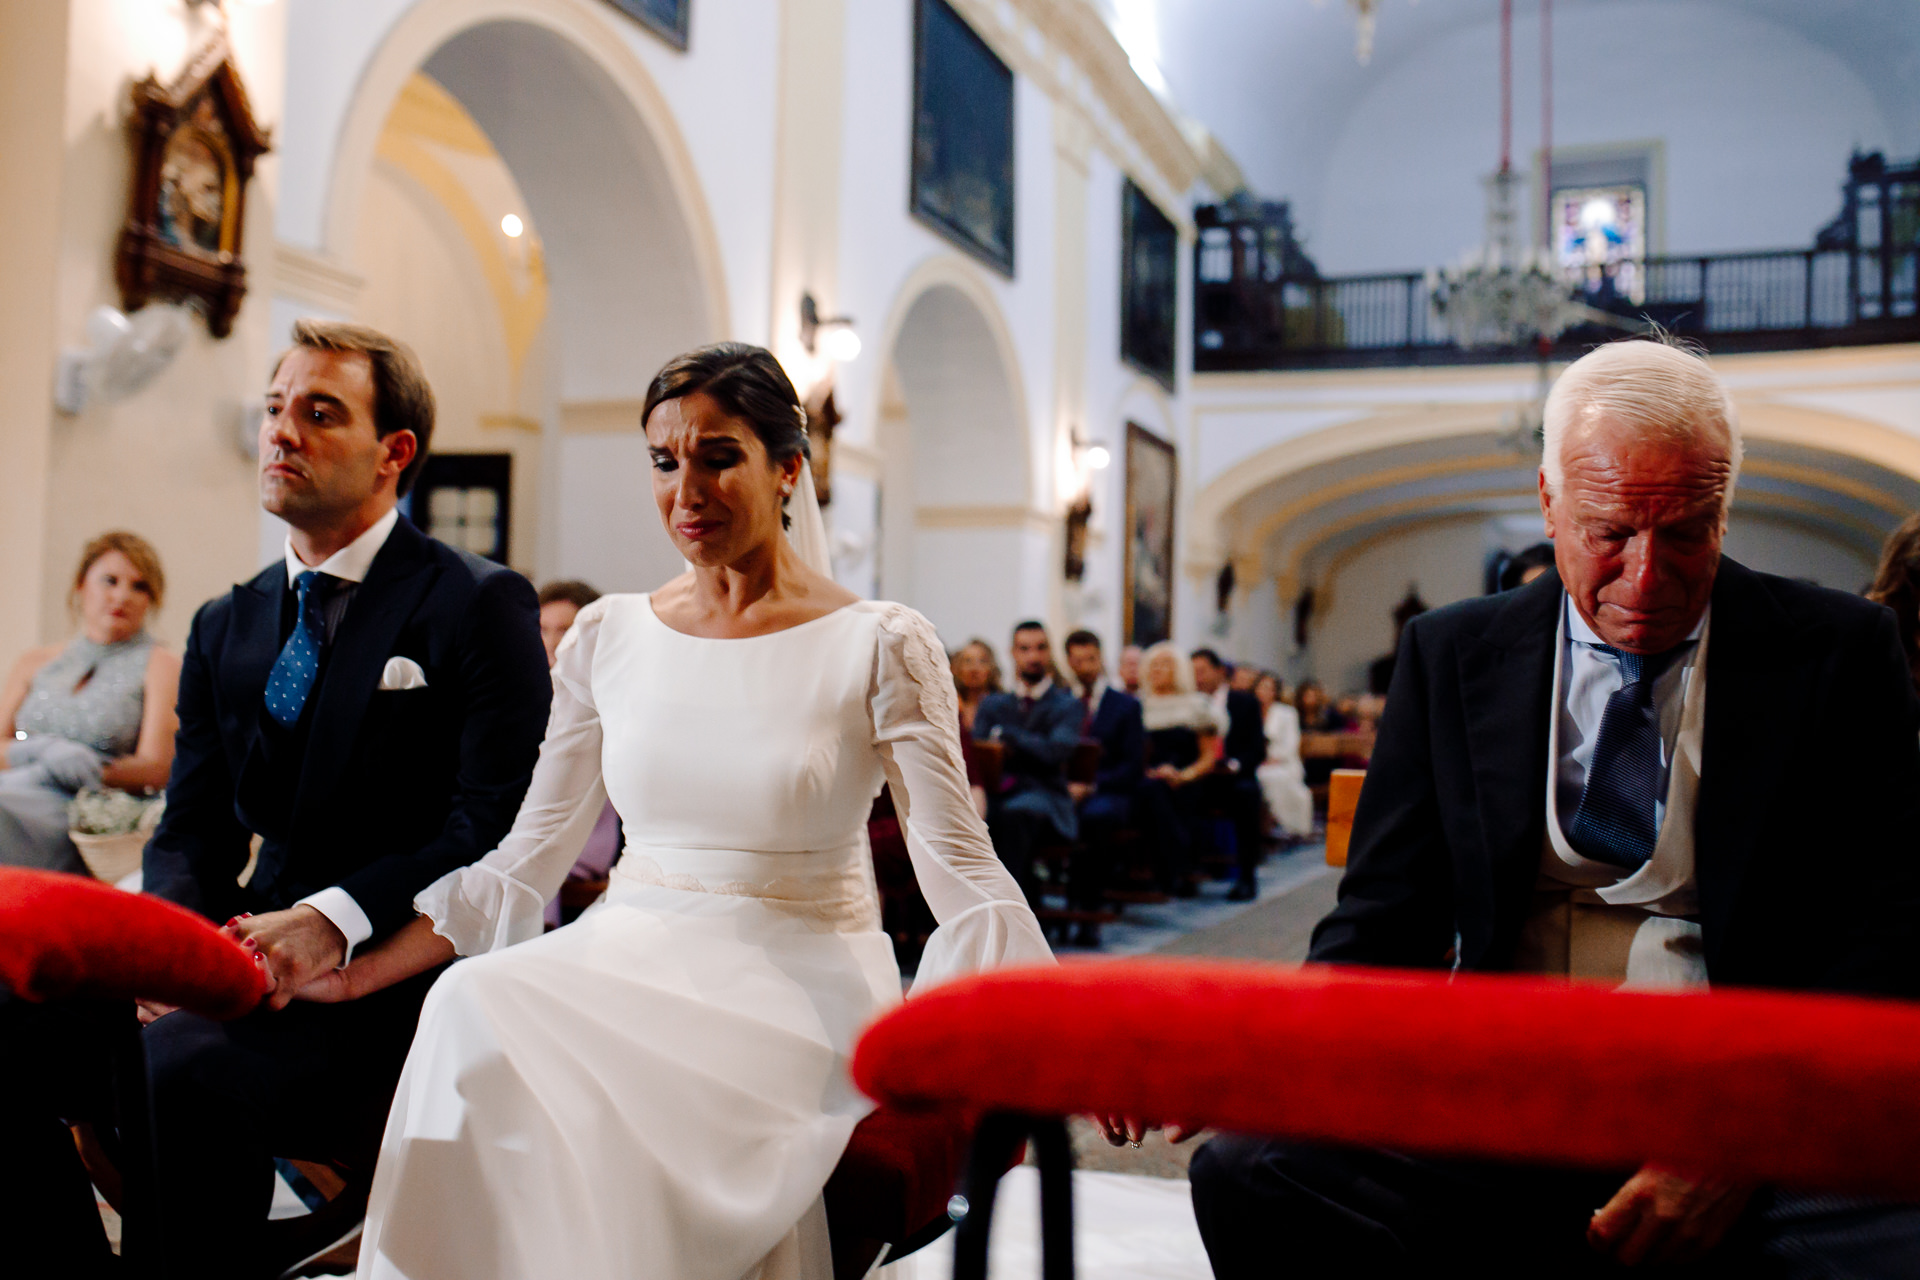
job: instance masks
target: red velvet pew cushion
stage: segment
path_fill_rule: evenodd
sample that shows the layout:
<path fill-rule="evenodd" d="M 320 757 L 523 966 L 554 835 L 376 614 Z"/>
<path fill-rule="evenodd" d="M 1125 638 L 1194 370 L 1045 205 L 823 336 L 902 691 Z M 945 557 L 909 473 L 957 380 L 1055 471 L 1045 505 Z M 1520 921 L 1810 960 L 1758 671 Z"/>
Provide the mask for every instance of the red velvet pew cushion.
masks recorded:
<path fill-rule="evenodd" d="M 1095 962 L 983 974 L 915 996 L 876 1021 L 859 1042 L 852 1065 L 857 1084 L 885 1105 L 961 1105 L 1038 1114 L 1108 1113 L 1310 1139 L 1572 1166 L 1631 1169 L 1645 1162 L 1821 1189 L 1920 1197 L 1920 1006 L 1900 1002 L 1763 992 L 1653 993 L 1522 977 L 1432 975 L 1168 960 Z"/>
<path fill-rule="evenodd" d="M 861 1238 L 898 1244 L 943 1216 L 965 1160 L 973 1126 L 969 1113 L 947 1109 L 911 1110 L 883 1106 L 864 1118 L 855 1128 L 846 1151 L 823 1191 L 832 1230 Z"/>
<path fill-rule="evenodd" d="M 156 898 L 127 893 L 84 876 L 0 867 L 0 983 L 22 998 L 37 1001 L 66 997 L 151 999 L 222 1019 L 237 1017 L 253 1009 L 267 989 L 267 978 L 246 952 L 198 914 Z"/>

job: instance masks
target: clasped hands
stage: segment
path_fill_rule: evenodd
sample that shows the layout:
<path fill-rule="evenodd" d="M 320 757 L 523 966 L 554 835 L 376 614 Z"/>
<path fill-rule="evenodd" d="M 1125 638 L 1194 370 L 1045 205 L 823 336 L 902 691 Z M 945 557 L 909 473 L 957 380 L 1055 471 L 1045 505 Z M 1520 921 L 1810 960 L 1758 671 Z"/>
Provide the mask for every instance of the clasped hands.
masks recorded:
<path fill-rule="evenodd" d="M 270 984 L 264 1003 L 272 1010 L 282 1009 L 311 985 L 320 999 L 345 958 L 347 941 L 337 926 L 316 908 L 303 903 L 287 910 L 237 916 L 222 926 L 222 933 L 245 948 L 267 975 Z M 139 1018 L 144 1024 L 172 1011 L 172 1007 L 149 1001 L 139 1002 Z"/>

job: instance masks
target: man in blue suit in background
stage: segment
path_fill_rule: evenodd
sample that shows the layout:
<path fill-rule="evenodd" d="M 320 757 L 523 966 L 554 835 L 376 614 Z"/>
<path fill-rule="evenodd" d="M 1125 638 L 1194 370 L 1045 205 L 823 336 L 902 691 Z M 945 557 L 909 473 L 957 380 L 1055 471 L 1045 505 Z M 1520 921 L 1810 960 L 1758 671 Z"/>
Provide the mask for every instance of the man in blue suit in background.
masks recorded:
<path fill-rule="evenodd" d="M 1069 789 L 1077 803 L 1087 854 L 1078 859 L 1072 875 L 1074 905 L 1087 911 L 1101 907 L 1107 885 L 1114 833 L 1135 822 L 1135 809 L 1144 770 L 1145 738 L 1141 704 L 1137 699 L 1107 682 L 1101 642 L 1091 630 L 1076 630 L 1064 641 L 1067 665 L 1077 685 L 1082 712 L 1081 737 L 1100 742 L 1101 754 L 1097 776 L 1091 784 L 1070 783 Z M 1089 946 L 1098 944 L 1098 925 L 1082 923 L 1076 942 Z"/>
<path fill-rule="evenodd" d="M 999 741 L 1006 750 L 999 789 L 989 797 L 988 824 L 997 853 L 1033 903 L 1039 898 L 1032 874 L 1034 849 L 1050 836 L 1066 842 L 1079 838 L 1078 820 L 1066 777 L 1066 765 L 1080 739 L 1084 708 L 1055 677 L 1048 633 L 1039 621 L 1024 621 L 1015 628 L 1012 639 L 1014 690 L 986 696 L 977 711 L 973 732 L 976 741 Z"/>

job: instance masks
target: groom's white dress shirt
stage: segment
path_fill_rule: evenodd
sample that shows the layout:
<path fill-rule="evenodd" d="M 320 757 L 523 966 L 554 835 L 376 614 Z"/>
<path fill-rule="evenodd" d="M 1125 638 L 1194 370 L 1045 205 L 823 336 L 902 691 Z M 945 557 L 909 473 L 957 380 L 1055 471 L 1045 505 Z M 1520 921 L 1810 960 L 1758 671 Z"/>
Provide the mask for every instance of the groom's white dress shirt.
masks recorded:
<path fill-rule="evenodd" d="M 398 510 L 390 510 L 354 540 L 315 567 L 307 565 L 296 555 L 290 535 L 284 548 L 289 587 L 295 586 L 299 575 L 311 569 L 351 586 L 333 590 L 319 605 L 327 640 L 330 644 L 353 597 L 352 587 L 364 581 L 374 560 L 398 522 Z M 296 905 L 311 905 L 339 929 L 347 940 L 342 965 L 349 961 L 355 948 L 373 935 L 372 923 L 362 908 L 346 890 L 334 885 L 303 898 Z"/>

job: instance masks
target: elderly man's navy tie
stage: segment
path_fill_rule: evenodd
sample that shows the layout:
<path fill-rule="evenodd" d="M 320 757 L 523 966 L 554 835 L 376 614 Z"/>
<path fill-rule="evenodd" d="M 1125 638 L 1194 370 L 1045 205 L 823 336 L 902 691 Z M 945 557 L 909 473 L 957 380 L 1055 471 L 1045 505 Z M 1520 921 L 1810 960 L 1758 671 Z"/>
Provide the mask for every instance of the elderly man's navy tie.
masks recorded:
<path fill-rule="evenodd" d="M 1619 660 L 1624 684 L 1608 698 L 1585 782 L 1584 792 L 1568 835 L 1572 844 L 1583 856 L 1634 870 L 1651 858 L 1658 836 L 1655 818 L 1662 743 L 1654 695 L 1655 678 L 1665 668 L 1667 655 L 1636 655 L 1604 644 L 1593 647 Z"/>
<path fill-rule="evenodd" d="M 298 604 L 295 624 L 269 675 L 265 693 L 267 711 L 278 724 L 290 728 L 297 723 L 316 680 L 324 629 L 314 588 L 321 574 L 309 569 L 299 574 L 295 580 Z"/>

